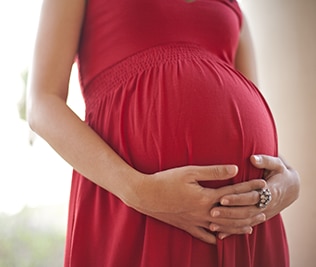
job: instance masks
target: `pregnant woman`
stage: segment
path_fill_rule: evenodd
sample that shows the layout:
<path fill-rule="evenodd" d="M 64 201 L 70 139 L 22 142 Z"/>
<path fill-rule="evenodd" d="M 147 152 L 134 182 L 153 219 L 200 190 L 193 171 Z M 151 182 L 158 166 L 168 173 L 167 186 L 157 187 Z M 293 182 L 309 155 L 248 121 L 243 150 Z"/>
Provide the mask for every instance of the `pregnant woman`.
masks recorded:
<path fill-rule="evenodd" d="M 173 0 L 44 0 L 32 71 L 29 120 L 31 127 L 74 167 L 69 210 L 65 266 L 148 267 L 208 267 L 288 266 L 288 250 L 283 224 L 279 212 L 296 199 L 298 191 L 298 175 L 278 159 L 277 137 L 272 115 L 263 97 L 249 78 L 252 70 L 247 63 L 244 47 L 249 47 L 247 29 L 237 2 L 228 0 L 199 0 L 193 1 Z M 86 106 L 86 118 L 84 123 L 66 106 L 69 77 L 74 58 L 78 63 L 81 86 Z M 272 191 L 272 201 L 261 209 L 256 204 L 259 200 L 259 193 L 264 187 L 269 198 Z M 250 157 L 255 154 L 264 154 L 269 156 Z"/>

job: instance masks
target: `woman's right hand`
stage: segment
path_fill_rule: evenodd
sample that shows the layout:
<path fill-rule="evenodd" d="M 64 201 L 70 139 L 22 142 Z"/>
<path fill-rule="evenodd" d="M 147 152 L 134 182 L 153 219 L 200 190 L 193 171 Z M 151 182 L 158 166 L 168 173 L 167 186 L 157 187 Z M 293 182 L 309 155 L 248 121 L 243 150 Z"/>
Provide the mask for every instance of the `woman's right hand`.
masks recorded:
<path fill-rule="evenodd" d="M 198 181 L 225 180 L 234 177 L 238 171 L 237 165 L 215 165 L 213 166 L 188 166 L 171 169 L 163 171 L 150 175 L 143 175 L 140 183 L 134 192 L 133 203 L 132 205 L 127 204 L 142 213 L 174 226 L 183 230 L 195 237 L 205 242 L 212 244 L 216 244 L 216 238 L 214 234 L 208 230 L 212 219 L 210 213 L 210 209 L 217 205 L 222 196 L 232 193 L 242 193 L 257 189 L 262 187 L 262 181 L 256 180 L 241 184 L 222 187 L 218 189 L 205 188 L 200 185 Z"/>

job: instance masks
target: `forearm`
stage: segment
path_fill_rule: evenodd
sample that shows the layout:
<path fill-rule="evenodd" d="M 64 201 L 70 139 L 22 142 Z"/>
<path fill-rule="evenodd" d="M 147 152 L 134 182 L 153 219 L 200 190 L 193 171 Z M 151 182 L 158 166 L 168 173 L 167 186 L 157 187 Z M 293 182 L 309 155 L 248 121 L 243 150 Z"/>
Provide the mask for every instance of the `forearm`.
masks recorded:
<path fill-rule="evenodd" d="M 116 195 L 123 201 L 128 204 L 129 201 L 128 196 L 136 185 L 137 181 L 141 174 L 131 167 L 121 158 L 87 125 L 79 119 L 65 103 L 65 101 L 57 96 L 46 94 L 31 100 L 33 103 L 29 113 L 29 122 L 32 129 L 43 138 L 75 169 L 96 184 Z"/>

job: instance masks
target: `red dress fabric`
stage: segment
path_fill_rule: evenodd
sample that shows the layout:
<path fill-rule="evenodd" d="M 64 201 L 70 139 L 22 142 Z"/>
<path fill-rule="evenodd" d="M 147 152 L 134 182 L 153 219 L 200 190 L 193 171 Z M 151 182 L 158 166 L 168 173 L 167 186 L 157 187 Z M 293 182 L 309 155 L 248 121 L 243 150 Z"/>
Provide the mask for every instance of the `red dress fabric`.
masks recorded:
<path fill-rule="evenodd" d="M 222 0 L 197 0 L 190 4 L 182 0 L 88 0 L 78 53 L 78 63 L 83 95 L 86 103 L 86 122 L 131 166 L 145 173 L 152 173 L 170 168 L 188 165 L 237 164 L 239 168 L 239 175 L 227 181 L 204 182 L 203 186 L 216 188 L 225 185 L 262 177 L 262 171 L 253 168 L 249 160 L 250 155 L 259 153 L 277 155 L 277 137 L 273 118 L 265 101 L 254 85 L 234 69 L 234 60 L 243 17 L 236 1 Z M 285 232 L 280 214 L 268 221 L 255 227 L 252 235 L 234 235 L 219 241 L 217 245 L 209 245 L 174 227 L 139 213 L 123 204 L 119 199 L 74 171 L 71 193 L 66 249 L 65 266 L 106 267 L 279 267 L 289 267 L 289 258 Z"/>

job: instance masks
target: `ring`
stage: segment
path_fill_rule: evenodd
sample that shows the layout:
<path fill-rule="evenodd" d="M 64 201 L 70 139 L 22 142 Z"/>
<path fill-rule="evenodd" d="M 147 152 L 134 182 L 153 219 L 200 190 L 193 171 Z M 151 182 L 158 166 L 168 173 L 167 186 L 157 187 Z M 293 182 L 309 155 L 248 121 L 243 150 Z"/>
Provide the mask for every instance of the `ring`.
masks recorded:
<path fill-rule="evenodd" d="M 257 203 L 257 207 L 261 208 L 265 208 L 268 205 L 272 198 L 270 190 L 267 188 L 263 189 L 258 190 L 259 196 L 259 202 Z"/>

